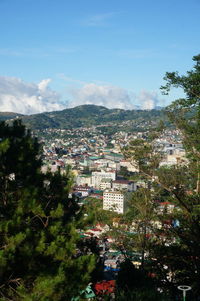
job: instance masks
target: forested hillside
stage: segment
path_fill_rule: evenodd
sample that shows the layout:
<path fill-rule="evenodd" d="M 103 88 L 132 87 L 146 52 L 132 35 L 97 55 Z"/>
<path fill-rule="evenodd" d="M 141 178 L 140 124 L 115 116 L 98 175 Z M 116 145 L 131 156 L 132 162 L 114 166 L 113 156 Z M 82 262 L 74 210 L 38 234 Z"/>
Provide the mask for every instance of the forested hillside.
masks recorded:
<path fill-rule="evenodd" d="M 123 121 L 133 120 L 137 122 L 154 120 L 158 119 L 159 120 L 164 118 L 164 113 L 160 110 L 132 110 L 112 109 L 108 109 L 104 107 L 100 106 L 92 105 L 83 105 L 73 108 L 67 109 L 60 111 L 49 112 L 38 114 L 22 116 L 22 120 L 24 124 L 28 127 L 32 129 L 55 128 L 68 128 L 66 129 L 81 127 L 86 127 L 94 125 L 105 124 L 110 122 L 114 122 L 119 123 Z M 1 113 L 0 116 L 3 116 L 4 113 Z"/>

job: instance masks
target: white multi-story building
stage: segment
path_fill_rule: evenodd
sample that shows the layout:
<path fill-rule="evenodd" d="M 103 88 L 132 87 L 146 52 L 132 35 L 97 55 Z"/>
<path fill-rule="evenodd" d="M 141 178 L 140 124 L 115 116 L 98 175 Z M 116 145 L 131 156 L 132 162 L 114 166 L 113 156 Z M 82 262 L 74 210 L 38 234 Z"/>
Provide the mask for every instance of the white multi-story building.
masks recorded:
<path fill-rule="evenodd" d="M 114 171 L 95 171 L 97 172 L 92 172 L 92 186 L 99 189 L 100 187 L 100 185 L 103 179 L 107 179 L 114 180 L 116 179 L 116 172 Z"/>
<path fill-rule="evenodd" d="M 105 191 L 103 194 L 103 209 L 106 210 L 110 210 L 123 214 L 125 211 L 127 206 L 127 202 L 129 198 L 130 194 L 126 192 L 127 193 L 125 193 L 118 191 Z"/>

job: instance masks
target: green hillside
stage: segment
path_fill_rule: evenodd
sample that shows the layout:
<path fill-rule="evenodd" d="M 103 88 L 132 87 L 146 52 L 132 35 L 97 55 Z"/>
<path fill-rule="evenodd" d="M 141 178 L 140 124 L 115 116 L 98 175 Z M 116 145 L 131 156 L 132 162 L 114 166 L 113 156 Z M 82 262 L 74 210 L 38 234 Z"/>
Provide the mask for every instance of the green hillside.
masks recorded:
<path fill-rule="evenodd" d="M 66 129 L 82 127 L 89 127 L 93 125 L 107 124 L 108 122 L 120 123 L 123 121 L 134 120 L 140 122 L 154 120 L 158 119 L 159 120 L 164 118 L 163 112 L 159 110 L 153 110 L 149 111 L 145 110 L 132 110 L 112 109 L 108 109 L 104 107 L 100 106 L 92 105 L 84 105 L 73 108 L 67 109 L 60 111 L 49 112 L 38 114 L 22 116 L 22 120 L 24 124 L 28 127 L 32 129 L 57 128 Z"/>
<path fill-rule="evenodd" d="M 22 117 L 23 115 L 18 113 L 8 112 L 0 112 L 0 121 L 3 121 L 17 118 L 18 117 Z"/>

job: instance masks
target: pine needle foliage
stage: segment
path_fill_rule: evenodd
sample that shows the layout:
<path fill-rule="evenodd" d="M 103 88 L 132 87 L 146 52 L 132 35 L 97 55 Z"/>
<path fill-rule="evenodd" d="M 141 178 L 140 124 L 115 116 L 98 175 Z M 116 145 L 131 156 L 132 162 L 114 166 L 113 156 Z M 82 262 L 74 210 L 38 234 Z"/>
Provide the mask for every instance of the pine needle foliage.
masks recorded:
<path fill-rule="evenodd" d="M 40 146 L 38 142 L 24 126 L 19 121 L 15 121 L 11 126 L 0 122 L 0 218 L 0 300 L 44 301 L 49 300 L 70 300 L 72 296 L 76 296 L 80 290 L 86 287 L 90 279 L 90 275 L 94 267 L 95 256 L 84 254 L 77 256 L 77 246 L 80 239 L 77 228 L 82 218 L 79 207 L 73 200 L 68 197 L 72 177 L 69 170 L 62 176 L 59 171 L 54 174 L 41 174 Z"/>

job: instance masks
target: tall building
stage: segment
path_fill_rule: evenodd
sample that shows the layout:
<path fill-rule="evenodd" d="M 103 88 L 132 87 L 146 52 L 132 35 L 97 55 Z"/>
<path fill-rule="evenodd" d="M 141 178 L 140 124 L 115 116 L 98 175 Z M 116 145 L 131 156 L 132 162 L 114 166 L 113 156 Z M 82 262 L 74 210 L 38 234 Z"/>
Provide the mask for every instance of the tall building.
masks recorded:
<path fill-rule="evenodd" d="M 119 213 L 123 214 L 125 211 L 127 206 L 127 202 L 130 197 L 130 193 L 126 192 L 114 191 L 105 191 L 103 194 L 103 209 L 106 210 L 112 210 L 118 213 Z"/>

